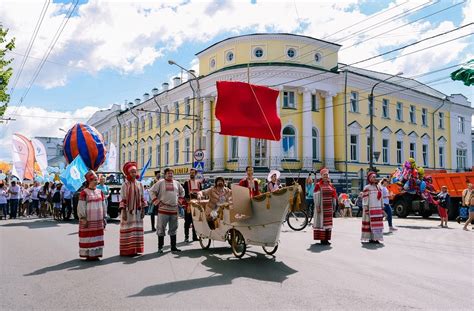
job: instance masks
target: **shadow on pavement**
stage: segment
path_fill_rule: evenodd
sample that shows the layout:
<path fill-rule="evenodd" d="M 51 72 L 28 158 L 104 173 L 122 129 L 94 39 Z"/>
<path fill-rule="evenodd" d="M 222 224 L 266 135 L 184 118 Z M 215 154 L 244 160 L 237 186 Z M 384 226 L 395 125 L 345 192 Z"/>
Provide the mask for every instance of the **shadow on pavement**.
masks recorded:
<path fill-rule="evenodd" d="M 146 287 L 138 293 L 129 297 L 153 296 L 169 294 L 201 288 L 205 288 L 218 286 L 232 284 L 233 280 L 239 278 L 247 278 L 261 281 L 281 283 L 287 279 L 289 275 L 298 272 L 282 262 L 277 262 L 274 258 L 270 258 L 262 254 L 250 252 L 255 255 L 243 257 L 245 259 L 227 258 L 221 258 L 216 254 L 228 254 L 231 248 L 225 247 L 207 250 L 195 249 L 187 251 L 183 251 L 178 257 L 185 256 L 193 258 L 204 256 L 206 258 L 200 263 L 208 269 L 213 275 L 205 277 L 171 282 Z"/>
<path fill-rule="evenodd" d="M 40 220 L 30 221 L 21 221 L 20 219 L 20 222 L 10 223 L 2 225 L 2 227 L 26 227 L 30 229 L 40 229 L 45 228 L 58 227 L 61 222 L 56 221 L 52 219 L 38 219 Z"/>
<path fill-rule="evenodd" d="M 307 250 L 314 253 L 320 253 L 326 251 L 328 251 L 332 249 L 332 246 L 330 245 L 323 245 L 319 243 L 315 243 L 317 244 L 312 244 Z"/>
<path fill-rule="evenodd" d="M 384 247 L 386 246 L 382 243 L 378 244 L 375 244 L 371 243 L 366 242 L 362 243 L 362 248 L 364 248 L 370 250 L 376 250 Z"/>
<path fill-rule="evenodd" d="M 153 259 L 158 257 L 157 253 L 150 253 L 148 254 L 131 257 L 117 255 L 112 257 L 105 258 L 98 261 L 88 261 L 79 258 L 75 259 L 55 265 L 43 268 L 30 273 L 23 275 L 26 276 L 32 276 L 45 274 L 49 272 L 59 271 L 66 270 L 70 271 L 87 269 L 114 263 L 121 262 L 124 264 L 133 264 L 142 261 Z"/>
<path fill-rule="evenodd" d="M 399 225 L 396 227 L 402 228 L 418 230 L 419 229 L 441 229 L 441 228 L 434 226 L 423 226 L 407 225 Z"/>

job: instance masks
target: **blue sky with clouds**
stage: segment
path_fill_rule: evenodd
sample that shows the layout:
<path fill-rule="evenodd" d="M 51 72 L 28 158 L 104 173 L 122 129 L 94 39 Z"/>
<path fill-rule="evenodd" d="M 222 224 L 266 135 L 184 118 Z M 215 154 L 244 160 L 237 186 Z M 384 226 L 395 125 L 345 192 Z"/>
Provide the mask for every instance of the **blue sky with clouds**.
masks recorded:
<path fill-rule="evenodd" d="M 137 98 L 166 82 L 180 71 L 166 62 L 169 58 L 190 69 L 194 64 L 195 53 L 229 36 L 266 31 L 293 32 L 320 38 L 333 34 L 337 29 L 350 28 L 326 39 L 348 47 L 359 41 L 363 42 L 340 53 L 340 62 L 351 63 L 453 28 L 472 21 L 473 1 L 434 1 L 378 0 L 316 1 L 169 1 L 162 4 L 146 0 L 139 3 L 124 1 L 99 2 L 95 1 L 81 1 L 27 96 L 21 100 L 32 74 L 69 7 L 73 1 L 55 1 L 49 5 L 44 21 L 13 95 L 7 113 L 18 120 L 0 128 L 0 144 L 7 144 L 13 131 L 25 131 L 27 135 L 60 136 L 55 125 L 34 125 L 40 120 L 53 116 L 61 117 L 61 127 L 67 127 L 76 122 L 84 122 L 94 110 Z M 421 45 L 411 50 L 426 47 L 425 51 L 375 66 L 369 62 L 358 65 L 365 68 L 395 73 L 401 71 L 410 76 L 460 63 L 473 57 L 474 44 L 471 36 L 428 50 L 429 45 L 473 31 L 471 27 L 450 36 Z M 0 3 L 0 19 L 11 35 L 17 37 L 17 47 L 11 56 L 15 58 L 13 65 L 17 72 L 44 1 L 31 2 L 8 0 Z M 390 17 L 423 5 L 421 10 L 340 43 L 339 39 L 358 29 L 385 21 Z M 462 83 L 443 80 L 432 86 L 446 94 L 462 93 L 473 101 L 472 88 L 464 87 Z M 452 70 L 418 79 L 423 82 L 428 82 L 447 76 Z M 366 38 L 391 29 L 396 29 L 376 39 L 364 42 Z M 437 14 L 433 13 L 457 3 L 462 4 Z M 430 14 L 435 14 L 411 25 L 402 26 Z M 379 12 L 398 6 L 384 15 Z M 366 21 L 373 13 L 381 16 Z M 361 20 L 360 26 L 348 27 Z M 30 117 L 33 112 L 37 114 L 37 119 Z"/>

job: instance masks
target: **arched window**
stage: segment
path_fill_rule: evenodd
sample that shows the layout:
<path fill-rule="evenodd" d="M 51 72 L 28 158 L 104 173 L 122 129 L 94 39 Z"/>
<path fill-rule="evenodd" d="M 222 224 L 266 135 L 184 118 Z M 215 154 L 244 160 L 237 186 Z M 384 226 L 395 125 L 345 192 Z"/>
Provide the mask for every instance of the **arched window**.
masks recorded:
<path fill-rule="evenodd" d="M 284 128 L 283 133 L 282 145 L 283 149 L 283 157 L 286 158 L 290 158 L 295 159 L 296 157 L 296 137 L 294 128 L 288 126 Z"/>
<path fill-rule="evenodd" d="M 149 113 L 148 116 L 148 130 L 152 130 L 153 126 L 153 117 L 151 113 Z"/>
<path fill-rule="evenodd" d="M 319 141 L 318 133 L 317 129 L 313 128 L 312 131 L 312 159 L 315 160 L 319 160 Z"/>

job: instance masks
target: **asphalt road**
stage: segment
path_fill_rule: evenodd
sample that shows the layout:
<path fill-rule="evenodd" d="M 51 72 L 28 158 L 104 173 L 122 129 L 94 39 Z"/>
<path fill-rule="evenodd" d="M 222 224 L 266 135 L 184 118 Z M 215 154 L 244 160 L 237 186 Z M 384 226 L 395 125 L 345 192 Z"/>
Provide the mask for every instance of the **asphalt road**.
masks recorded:
<path fill-rule="evenodd" d="M 438 220 L 408 219 L 393 219 L 400 231 L 386 235 L 384 246 L 362 245 L 360 241 L 360 218 L 344 219 L 337 218 L 335 222 L 332 246 L 312 245 L 312 230 L 294 232 L 286 226 L 282 227 L 279 249 L 274 257 L 265 255 L 260 247 L 250 247 L 246 256 L 240 260 L 233 257 L 230 247 L 223 242 L 214 242 L 209 251 L 201 250 L 198 242 L 179 245 L 183 251 L 179 254 L 171 254 L 167 248 L 163 255 L 157 255 L 157 236 L 149 231 L 149 219 L 146 219 L 145 254 L 135 258 L 118 257 L 118 222 L 108 224 L 105 236 L 104 258 L 99 262 L 85 262 L 78 258 L 77 224 L 35 219 L 0 221 L 0 270 L 0 310 L 102 310 L 106 309 L 125 310 L 136 309 L 145 310 L 168 309 L 173 310 L 196 309 L 217 310 L 228 309 L 273 310 L 308 309 L 319 310 L 399 310 L 412 309 L 435 310 L 472 310 L 474 298 L 474 245 L 473 232 L 463 231 L 458 223 L 450 223 L 451 229 L 437 228 Z M 180 219 L 178 242 L 183 240 L 182 232 L 183 224 Z"/>

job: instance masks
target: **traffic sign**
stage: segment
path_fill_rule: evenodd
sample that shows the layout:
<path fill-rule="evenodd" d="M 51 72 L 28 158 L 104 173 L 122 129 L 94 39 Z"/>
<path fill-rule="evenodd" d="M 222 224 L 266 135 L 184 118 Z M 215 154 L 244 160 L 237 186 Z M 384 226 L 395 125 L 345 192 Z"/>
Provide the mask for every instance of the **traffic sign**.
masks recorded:
<path fill-rule="evenodd" d="M 199 149 L 194 152 L 194 159 L 197 161 L 202 161 L 204 158 L 204 150 L 200 149 Z"/>
<path fill-rule="evenodd" d="M 199 172 L 203 172 L 204 170 L 204 162 L 200 161 L 195 161 L 193 164 L 193 168 L 194 168 Z"/>

